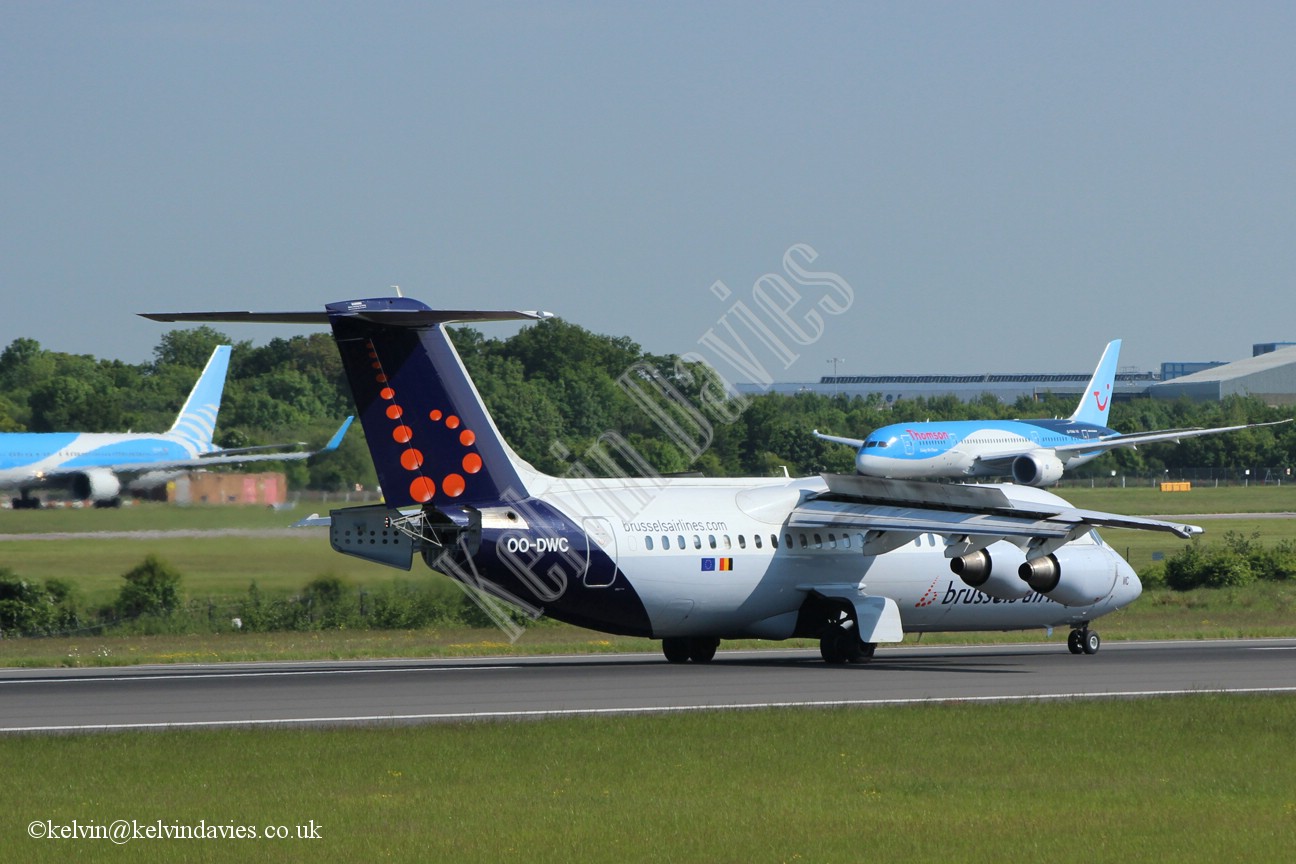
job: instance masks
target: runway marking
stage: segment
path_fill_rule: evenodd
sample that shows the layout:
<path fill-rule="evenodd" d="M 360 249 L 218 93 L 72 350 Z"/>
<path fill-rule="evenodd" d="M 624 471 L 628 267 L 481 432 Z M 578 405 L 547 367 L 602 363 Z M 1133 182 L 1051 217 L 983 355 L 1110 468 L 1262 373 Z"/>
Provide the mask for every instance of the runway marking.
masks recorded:
<path fill-rule="evenodd" d="M 913 698 L 895 699 L 738 703 L 707 705 L 630 707 L 626 708 L 546 709 L 509 711 L 457 712 L 396 715 L 370 715 L 311 718 L 191 721 L 144 723 L 66 725 L 19 727 L 0 727 L 0 733 L 41 732 L 90 732 L 195 728 L 335 725 L 340 724 L 377 724 L 442 720 L 485 720 L 558 718 L 580 716 L 663 714 L 783 708 L 876 707 L 934 704 L 1042 702 L 1085 699 L 1145 698 L 1190 695 L 1239 695 L 1296 693 L 1296 687 L 1273 687 L 1269 688 L 1218 688 L 1023 695 Z"/>
<path fill-rule="evenodd" d="M 383 673 L 448 672 L 473 671 L 496 671 L 522 668 L 519 664 L 503 665 L 435 666 L 407 668 L 364 668 L 354 669 L 206 672 L 98 676 L 94 675 L 60 677 L 54 676 L 0 679 L 0 686 L 39 683 L 59 683 L 134 682 L 270 677 L 344 675 Z"/>

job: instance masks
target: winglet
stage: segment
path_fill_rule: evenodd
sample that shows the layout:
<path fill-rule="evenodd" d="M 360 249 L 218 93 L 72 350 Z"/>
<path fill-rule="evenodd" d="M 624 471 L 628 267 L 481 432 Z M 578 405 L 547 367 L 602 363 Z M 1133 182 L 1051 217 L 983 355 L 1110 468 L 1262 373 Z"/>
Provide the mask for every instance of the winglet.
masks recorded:
<path fill-rule="evenodd" d="M 1112 394 L 1117 371 L 1121 340 L 1117 339 L 1109 342 L 1092 376 L 1076 410 L 1069 419 L 1074 422 L 1082 422 L 1107 427 Z"/>

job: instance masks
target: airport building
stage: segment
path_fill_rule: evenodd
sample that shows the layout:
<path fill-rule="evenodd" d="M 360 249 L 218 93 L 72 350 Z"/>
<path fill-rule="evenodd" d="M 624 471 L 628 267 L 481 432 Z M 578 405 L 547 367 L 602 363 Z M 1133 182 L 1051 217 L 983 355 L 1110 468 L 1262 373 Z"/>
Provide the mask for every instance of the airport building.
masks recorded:
<path fill-rule="evenodd" d="M 1216 401 L 1232 395 L 1256 397 L 1271 405 L 1296 405 L 1296 347 L 1283 343 L 1245 359 L 1157 383 L 1149 388 L 1148 395 L 1158 398 L 1173 399 L 1185 397 L 1193 401 Z"/>
<path fill-rule="evenodd" d="M 1022 398 L 1038 399 L 1047 394 L 1078 401 L 1093 371 L 1077 373 L 1025 373 L 958 375 L 827 375 L 814 382 L 785 382 L 768 385 L 738 384 L 738 391 L 751 396 L 771 392 L 789 395 L 806 392 L 830 396 L 839 395 L 868 397 L 876 395 L 886 404 L 919 398 L 954 397 L 968 402 L 988 394 L 1007 404 Z M 1161 372 L 1122 372 L 1117 375 L 1114 397 L 1119 400 L 1143 397 L 1216 401 L 1232 395 L 1255 396 L 1274 406 L 1296 404 L 1296 343 L 1263 343 L 1253 346 L 1254 356 L 1233 362 L 1163 362 Z"/>

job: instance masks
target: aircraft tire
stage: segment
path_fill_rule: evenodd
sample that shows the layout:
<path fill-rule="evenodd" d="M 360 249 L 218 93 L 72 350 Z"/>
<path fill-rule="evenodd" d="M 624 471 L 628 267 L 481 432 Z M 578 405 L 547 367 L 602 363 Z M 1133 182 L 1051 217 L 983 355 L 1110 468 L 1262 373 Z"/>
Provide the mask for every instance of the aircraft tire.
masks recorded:
<path fill-rule="evenodd" d="M 855 653 L 852 649 L 852 643 L 857 641 L 853 632 L 844 630 L 838 626 L 834 626 L 826 630 L 820 640 L 820 650 L 822 659 L 827 663 L 833 665 L 842 664 L 850 661 Z"/>
<path fill-rule="evenodd" d="M 710 663 L 717 652 L 720 640 L 712 638 L 693 638 L 688 640 L 688 656 L 691 661 L 697 663 Z"/>
<path fill-rule="evenodd" d="M 848 661 L 855 664 L 862 664 L 870 662 L 873 658 L 876 650 L 876 643 L 857 643 L 860 649 L 848 656 Z"/>
<path fill-rule="evenodd" d="M 686 663 L 690 656 L 690 640 L 677 637 L 669 637 L 662 640 L 662 647 L 665 658 L 671 663 Z"/>
<path fill-rule="evenodd" d="M 1101 642 L 1099 635 L 1096 631 L 1086 630 L 1083 636 L 1082 641 L 1083 653 L 1090 655 L 1097 654 L 1100 648 Z"/>
<path fill-rule="evenodd" d="M 1068 650 L 1074 655 L 1078 655 L 1084 652 L 1084 648 L 1082 643 L 1083 631 L 1077 630 L 1072 630 L 1068 636 L 1067 642 Z"/>

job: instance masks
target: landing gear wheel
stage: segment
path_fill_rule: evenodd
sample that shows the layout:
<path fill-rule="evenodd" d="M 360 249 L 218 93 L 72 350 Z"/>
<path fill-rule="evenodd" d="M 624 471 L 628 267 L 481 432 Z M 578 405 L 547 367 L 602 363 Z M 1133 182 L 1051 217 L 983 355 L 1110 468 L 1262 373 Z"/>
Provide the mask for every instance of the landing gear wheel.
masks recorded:
<path fill-rule="evenodd" d="M 847 646 L 841 638 L 843 634 L 840 628 L 832 627 L 821 637 L 820 646 L 821 656 L 825 663 L 835 665 L 847 662 Z"/>
<path fill-rule="evenodd" d="M 721 640 L 713 638 L 693 638 L 688 640 L 688 658 L 696 663 L 709 663 L 714 657 Z"/>
<path fill-rule="evenodd" d="M 665 658 L 672 663 L 683 663 L 688 661 L 690 654 L 689 640 L 682 638 L 675 637 L 662 639 L 662 647 Z"/>
<path fill-rule="evenodd" d="M 876 643 L 861 643 L 855 642 L 858 646 L 858 651 L 852 656 L 848 657 L 849 662 L 857 664 L 862 664 L 870 662 L 873 659 L 876 648 Z"/>
<path fill-rule="evenodd" d="M 1092 655 L 1098 653 L 1101 643 L 1099 635 L 1096 631 L 1086 630 L 1082 639 L 1082 647 L 1085 654 Z"/>
<path fill-rule="evenodd" d="M 1084 631 L 1078 630 L 1073 630 L 1068 634 L 1067 644 L 1068 650 L 1074 655 L 1078 655 L 1084 652 L 1082 640 Z"/>
<path fill-rule="evenodd" d="M 823 660 L 828 664 L 857 663 L 864 663 L 870 660 L 876 647 L 874 643 L 861 643 L 854 628 L 845 628 L 835 625 L 825 631 L 821 639 L 820 649 Z"/>

